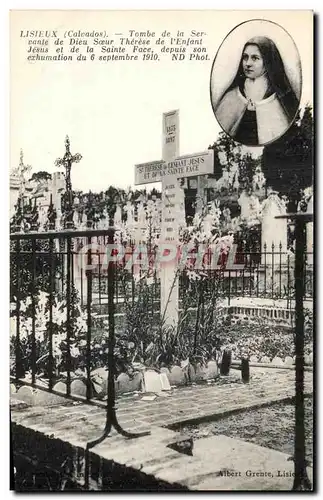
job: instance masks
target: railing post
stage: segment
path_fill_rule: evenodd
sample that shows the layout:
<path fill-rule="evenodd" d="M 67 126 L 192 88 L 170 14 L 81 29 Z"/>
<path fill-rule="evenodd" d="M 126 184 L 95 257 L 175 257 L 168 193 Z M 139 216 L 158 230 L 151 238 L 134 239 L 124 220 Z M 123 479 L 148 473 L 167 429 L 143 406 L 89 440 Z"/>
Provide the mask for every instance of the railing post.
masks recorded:
<path fill-rule="evenodd" d="M 305 453 L 304 396 L 304 316 L 303 303 L 305 290 L 304 277 L 304 265 L 306 238 L 304 219 L 296 218 L 295 223 L 295 238 L 296 242 L 295 257 L 295 346 L 296 368 L 296 384 L 295 407 L 295 474 L 293 490 L 309 490 L 311 486 L 307 475 Z"/>
<path fill-rule="evenodd" d="M 36 314 L 36 306 L 35 302 L 36 294 L 36 278 L 37 280 L 36 271 L 36 241 L 34 238 L 32 241 L 32 256 L 31 254 L 32 262 L 32 269 L 31 292 L 32 314 L 32 329 L 31 336 L 32 334 L 31 366 L 32 380 L 32 384 L 35 384 L 36 380 L 36 341 L 35 336 Z"/>
<path fill-rule="evenodd" d="M 15 359 L 15 364 L 16 370 L 15 377 L 17 383 L 19 380 L 19 378 L 24 377 L 25 373 L 24 367 L 22 365 L 22 361 L 20 339 L 20 297 L 21 277 L 20 272 L 21 274 L 21 263 L 20 244 L 20 240 L 18 237 L 16 247 L 17 266 L 16 264 L 17 271 L 16 296 L 17 303 L 16 301 L 16 326 Z"/>
<path fill-rule="evenodd" d="M 114 298 L 114 283 L 115 275 L 113 262 L 109 262 L 107 271 L 108 285 L 108 323 L 109 327 L 108 350 L 108 396 L 107 415 L 107 419 L 112 423 L 114 419 L 115 411 L 115 361 L 114 357 L 115 335 L 115 324 L 114 315 L 115 311 Z M 108 237 L 108 248 L 111 249 L 114 241 L 114 231 L 110 230 Z"/>
<path fill-rule="evenodd" d="M 86 306 L 87 314 L 87 325 L 86 348 L 86 369 L 87 377 L 86 398 L 90 399 L 92 395 L 91 384 L 91 342 L 92 320 L 91 312 L 92 300 L 92 268 L 91 237 L 87 239 L 88 250 L 87 255 L 87 263 L 88 269 L 86 269 L 87 289 L 87 302 Z"/>
<path fill-rule="evenodd" d="M 282 297 L 281 291 L 282 285 L 282 244 L 280 241 L 279 246 L 279 299 L 283 298 Z"/>
<path fill-rule="evenodd" d="M 67 370 L 67 395 L 70 396 L 71 392 L 71 359 L 70 344 L 70 340 L 72 336 L 71 325 L 72 320 L 71 313 L 71 267 L 72 263 L 71 254 L 71 237 L 68 235 L 66 248 L 67 256 L 66 260 L 67 265 L 66 274 L 67 278 L 66 287 L 66 306 L 67 310 L 66 325 L 66 334 L 67 354 L 66 358 Z"/>
<path fill-rule="evenodd" d="M 151 433 L 149 432 L 135 433 L 129 432 L 123 429 L 117 420 L 115 404 L 115 357 L 114 353 L 115 337 L 115 307 L 114 298 L 115 262 L 109 262 L 108 265 L 107 275 L 108 279 L 108 321 L 109 329 L 108 352 L 108 385 L 107 394 L 106 421 L 104 430 L 101 436 L 87 443 L 86 448 L 85 484 L 87 485 L 89 480 L 89 450 L 106 439 L 110 433 L 113 426 L 118 433 L 127 438 L 135 438 L 148 435 Z M 108 236 L 109 252 L 114 244 L 114 227 L 111 227 L 111 219 Z"/>
<path fill-rule="evenodd" d="M 271 269 L 271 297 L 273 300 L 274 296 L 274 284 L 275 266 L 275 247 L 274 243 L 272 243 L 271 250 L 272 250 Z"/>
<path fill-rule="evenodd" d="M 48 340 L 49 344 L 48 370 L 49 382 L 49 390 L 52 390 L 53 386 L 53 372 L 54 368 L 53 347 L 53 306 L 54 300 L 55 270 L 54 247 L 54 239 L 50 237 L 49 244 L 50 268 L 50 280 L 49 303 L 49 336 Z"/>
<path fill-rule="evenodd" d="M 307 491 L 311 490 L 311 484 L 307 475 L 305 449 L 304 394 L 304 314 L 303 305 L 305 288 L 304 279 L 304 266 L 306 239 L 305 232 L 306 222 L 310 222 L 313 218 L 313 214 L 298 213 L 283 215 L 276 218 L 289 218 L 295 220 L 295 267 L 294 271 L 295 283 L 295 356 L 296 360 L 295 365 L 295 430 L 294 453 L 294 476 L 293 491 Z"/>

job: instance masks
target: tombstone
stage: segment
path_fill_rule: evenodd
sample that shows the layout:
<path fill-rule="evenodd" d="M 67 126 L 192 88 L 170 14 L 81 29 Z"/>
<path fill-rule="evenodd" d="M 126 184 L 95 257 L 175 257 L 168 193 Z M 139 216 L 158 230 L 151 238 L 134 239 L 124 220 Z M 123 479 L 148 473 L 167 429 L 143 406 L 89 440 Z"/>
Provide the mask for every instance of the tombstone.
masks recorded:
<path fill-rule="evenodd" d="M 207 181 L 206 177 L 197 176 L 197 186 L 196 207 L 196 213 L 200 214 L 204 211 L 203 210 L 207 203 L 206 191 L 205 190 L 207 187 Z"/>
<path fill-rule="evenodd" d="M 103 212 L 103 216 L 102 220 L 103 226 L 104 228 L 108 228 L 110 226 L 110 222 L 109 215 L 107 208 L 104 208 Z M 120 212 L 120 221 L 121 219 L 121 209 L 119 206 Z M 119 215 L 118 213 L 118 217 L 119 219 Z"/>
<path fill-rule="evenodd" d="M 132 227 L 134 223 L 134 208 L 130 200 L 128 200 L 126 205 L 125 208 L 127 217 L 126 224 L 127 222 L 127 226 Z"/>
<path fill-rule="evenodd" d="M 249 198 L 249 225 L 253 225 L 259 222 L 261 217 L 261 205 L 257 196 L 253 195 L 252 194 Z"/>
<path fill-rule="evenodd" d="M 63 226 L 62 223 L 62 215 L 61 208 L 57 208 L 56 212 L 55 229 L 57 231 L 61 231 Z"/>
<path fill-rule="evenodd" d="M 84 210 L 82 215 L 81 222 L 81 227 L 82 229 L 86 229 L 87 227 L 87 215 Z"/>
<path fill-rule="evenodd" d="M 173 366 L 170 371 L 169 376 L 168 374 L 169 381 L 171 386 L 175 386 L 184 385 L 186 382 L 186 378 L 184 372 L 182 368 L 178 366 Z"/>
<path fill-rule="evenodd" d="M 25 402 L 30 405 L 34 405 L 35 401 L 35 392 L 32 387 L 27 386 L 23 386 L 19 388 L 17 392 L 17 398 Z"/>
<path fill-rule="evenodd" d="M 285 203 L 281 200 L 276 192 L 272 191 L 262 205 L 262 219 L 261 226 L 262 264 L 278 266 L 286 264 L 287 260 L 287 218 L 278 219 L 275 217 L 282 215 L 286 215 L 286 208 Z M 277 252 L 273 259 L 271 253 L 273 247 L 275 252 Z M 270 255 L 264 255 L 265 249 Z"/>
<path fill-rule="evenodd" d="M 42 204 L 39 208 L 39 231 L 41 232 L 45 231 L 45 229 L 47 221 L 47 217 L 48 207 L 46 206 L 42 206 Z"/>
<path fill-rule="evenodd" d="M 167 245 L 173 256 L 167 263 L 163 262 L 160 270 L 161 288 L 161 314 L 166 325 L 171 326 L 177 325 L 178 319 L 178 287 L 177 264 L 176 259 L 179 240 L 178 232 L 181 223 L 185 222 L 184 194 L 177 180 L 188 177 L 197 177 L 213 172 L 213 150 L 179 157 L 179 112 L 177 110 L 163 114 L 162 160 L 135 165 L 135 185 L 139 185 L 157 182 L 162 182 L 162 213 L 161 232 L 159 243 L 163 255 L 166 248 L 160 245 Z"/>
<path fill-rule="evenodd" d="M 117 393 L 125 393 L 130 392 L 130 379 L 129 375 L 125 373 L 120 373 L 116 381 L 116 389 Z"/>
<path fill-rule="evenodd" d="M 56 210 L 61 208 L 61 198 L 62 192 L 66 191 L 65 190 L 65 181 L 64 174 L 61 172 L 54 172 L 52 176 L 52 181 L 51 188 L 53 203 Z"/>
<path fill-rule="evenodd" d="M 54 391 L 62 393 L 64 395 L 68 394 L 67 393 L 67 386 L 65 382 L 59 381 L 54 385 L 53 390 Z"/>
<path fill-rule="evenodd" d="M 284 362 L 283 361 L 281 357 L 277 356 L 276 356 L 272 359 L 271 364 L 274 365 L 283 365 Z"/>
<path fill-rule="evenodd" d="M 134 233 L 134 238 L 137 243 L 150 240 L 149 239 L 150 229 L 149 225 L 149 221 L 147 220 L 147 216 L 145 208 L 142 200 L 140 196 L 140 201 L 137 207 L 137 220 L 136 227 Z"/>
<path fill-rule="evenodd" d="M 147 221 L 146 213 L 143 202 L 141 201 L 138 205 L 138 211 L 137 209 L 138 219 L 137 217 L 138 224 L 140 228 L 145 228 Z"/>
<path fill-rule="evenodd" d="M 214 379 L 218 377 L 219 373 L 219 369 L 218 365 L 216 361 L 210 360 L 207 365 L 207 372 L 206 372 L 208 380 L 209 379 Z"/>
<path fill-rule="evenodd" d="M 71 382 L 71 394 L 74 395 L 85 397 L 86 397 L 87 389 L 85 384 L 82 380 L 76 379 Z"/>
<path fill-rule="evenodd" d="M 244 190 L 239 197 L 238 202 L 241 208 L 241 219 L 245 219 L 248 223 L 253 223 L 260 217 L 261 209 L 260 203 L 258 197 L 254 195 L 248 195 Z"/>
<path fill-rule="evenodd" d="M 161 387 L 163 391 L 167 391 L 171 390 L 171 388 L 167 374 L 165 372 L 161 372 L 159 376 L 160 377 Z"/>
<path fill-rule="evenodd" d="M 96 223 L 97 229 L 100 230 L 105 228 L 105 222 L 103 218 L 101 216 L 98 221 Z"/>
<path fill-rule="evenodd" d="M 249 216 L 249 197 L 245 191 L 244 192 L 243 190 L 238 199 L 238 202 L 241 209 L 241 211 L 240 215 L 241 219 L 247 219 Z"/>
<path fill-rule="evenodd" d="M 120 227 L 122 226 L 122 213 L 120 205 L 117 205 L 116 210 L 114 216 L 114 226 L 119 228 Z"/>
<path fill-rule="evenodd" d="M 93 385 L 93 387 L 97 396 L 101 398 L 107 395 L 108 379 L 108 370 L 102 367 L 101 367 L 91 371 L 91 381 Z"/>
<path fill-rule="evenodd" d="M 80 216 L 77 208 L 74 208 L 73 213 L 73 222 L 75 229 L 80 229 Z"/>
<path fill-rule="evenodd" d="M 292 366 L 293 364 L 293 358 L 290 356 L 286 356 L 284 362 L 284 364 L 288 366 Z"/>
<path fill-rule="evenodd" d="M 152 393 L 160 393 L 162 390 L 162 386 L 160 378 L 160 376 L 156 371 L 152 370 L 148 370 L 144 372 L 144 388 L 145 392 Z"/>
<path fill-rule="evenodd" d="M 306 225 L 306 236 L 307 246 L 306 250 L 307 254 L 307 265 L 313 266 L 313 249 L 314 227 L 314 223 L 309 221 Z M 309 201 L 307 208 L 307 213 L 313 214 L 314 212 L 313 201 L 314 203 L 314 195 L 312 195 Z"/>

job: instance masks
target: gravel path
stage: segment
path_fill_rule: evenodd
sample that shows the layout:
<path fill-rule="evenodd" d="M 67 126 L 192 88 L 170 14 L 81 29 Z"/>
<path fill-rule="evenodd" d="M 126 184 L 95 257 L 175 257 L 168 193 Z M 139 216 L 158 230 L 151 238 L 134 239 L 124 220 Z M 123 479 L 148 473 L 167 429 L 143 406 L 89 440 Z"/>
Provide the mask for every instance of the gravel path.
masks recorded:
<path fill-rule="evenodd" d="M 290 404 L 277 404 L 270 407 L 246 411 L 242 413 L 223 418 L 219 421 L 206 423 L 195 426 L 185 426 L 180 431 L 197 439 L 217 434 L 221 434 L 247 441 L 283 452 L 289 455 L 293 455 L 294 451 L 294 406 Z M 311 464 L 313 461 L 313 399 L 309 397 L 305 399 L 305 420 L 306 442 L 306 456 Z"/>

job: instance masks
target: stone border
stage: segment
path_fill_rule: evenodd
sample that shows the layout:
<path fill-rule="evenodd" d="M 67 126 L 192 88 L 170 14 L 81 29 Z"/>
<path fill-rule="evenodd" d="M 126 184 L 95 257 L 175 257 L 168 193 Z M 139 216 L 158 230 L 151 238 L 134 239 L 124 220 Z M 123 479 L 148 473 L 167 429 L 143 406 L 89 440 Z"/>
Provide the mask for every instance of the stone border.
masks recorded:
<path fill-rule="evenodd" d="M 197 425 L 203 423 L 215 421 L 228 417 L 232 415 L 242 413 L 246 411 L 252 410 L 256 410 L 261 408 L 270 407 L 280 403 L 293 403 L 296 396 L 282 396 L 275 399 L 268 399 L 264 401 L 250 404 L 247 407 L 244 403 L 236 406 L 227 410 L 217 413 L 207 414 L 202 416 L 189 418 L 185 419 L 180 419 L 168 425 L 165 425 L 165 428 L 176 431 L 182 426 L 187 425 Z M 304 392 L 304 398 L 313 397 L 313 392 Z"/>
<path fill-rule="evenodd" d="M 157 376 L 151 378 L 152 384 L 149 390 L 149 393 L 143 390 L 144 382 L 144 373 L 152 372 L 156 374 L 165 374 L 169 382 L 168 389 L 183 387 L 188 387 L 193 384 L 204 385 L 217 381 L 220 376 L 220 371 L 216 361 L 210 360 L 205 367 L 198 363 L 194 366 L 191 364 L 184 366 L 173 365 L 170 369 L 163 367 L 159 370 L 155 370 L 148 368 L 143 371 L 137 371 L 133 377 L 129 377 L 127 373 L 121 373 L 116 380 L 116 396 L 131 395 L 138 393 L 142 396 L 146 394 L 156 394 L 164 390 L 160 382 L 156 383 Z M 86 400 L 86 385 L 81 380 L 75 379 L 71 385 L 71 396 L 66 396 L 66 386 L 65 382 L 57 382 L 52 391 L 41 383 L 37 383 L 33 386 L 28 380 L 21 380 L 17 389 L 13 381 L 10 385 L 11 398 L 24 402 L 32 406 L 43 405 L 48 406 L 65 404 L 73 404 L 73 402 L 81 402 L 100 407 L 106 407 L 107 391 L 107 380 L 108 372 L 103 368 L 95 370 L 98 374 L 102 372 L 102 383 L 98 386 L 100 391 L 95 394 L 90 400 Z M 285 370 L 291 370 L 295 371 L 295 365 L 282 362 L 281 364 L 250 361 L 249 364 L 250 368 L 257 367 L 266 369 Z M 232 369 L 241 370 L 241 360 L 233 360 L 231 364 Z M 313 367 L 306 365 L 303 369 L 308 372 L 313 372 Z"/>

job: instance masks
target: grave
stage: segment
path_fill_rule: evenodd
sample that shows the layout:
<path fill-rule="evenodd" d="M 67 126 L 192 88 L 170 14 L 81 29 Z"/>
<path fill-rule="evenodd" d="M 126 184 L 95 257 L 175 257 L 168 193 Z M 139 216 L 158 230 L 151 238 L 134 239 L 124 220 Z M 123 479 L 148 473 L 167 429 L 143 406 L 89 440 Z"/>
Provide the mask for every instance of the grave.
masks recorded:
<path fill-rule="evenodd" d="M 158 182 L 162 182 L 162 220 L 159 250 L 161 255 L 169 249 L 170 259 L 165 267 L 165 261 L 160 269 L 161 289 L 161 314 L 166 325 L 173 326 L 177 325 L 178 319 L 178 283 L 177 266 L 174 257 L 177 252 L 179 237 L 178 233 L 180 225 L 185 223 L 185 213 L 184 194 L 179 182 L 179 179 L 206 175 L 213 172 L 213 150 L 183 156 L 179 156 L 179 110 L 175 110 L 163 114 L 162 141 L 162 160 L 135 165 L 135 185 L 141 185 Z"/>

